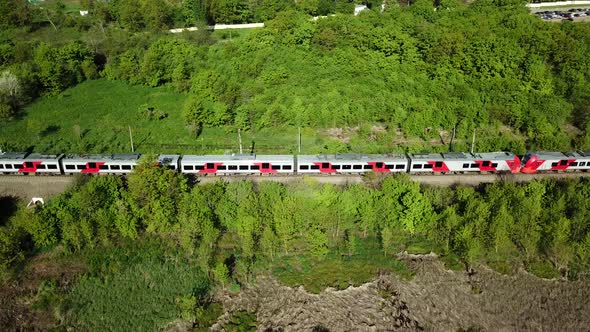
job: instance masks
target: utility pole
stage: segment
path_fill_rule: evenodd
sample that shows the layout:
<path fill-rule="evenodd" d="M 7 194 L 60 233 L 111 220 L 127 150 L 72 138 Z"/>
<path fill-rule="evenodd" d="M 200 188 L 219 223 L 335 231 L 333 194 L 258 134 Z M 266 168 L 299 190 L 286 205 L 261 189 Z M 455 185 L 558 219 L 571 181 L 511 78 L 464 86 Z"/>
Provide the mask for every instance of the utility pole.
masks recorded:
<path fill-rule="evenodd" d="M 298 130 L 298 153 L 301 154 L 301 127 L 299 127 Z"/>
<path fill-rule="evenodd" d="M 130 139 L 132 154 L 134 151 L 134 147 L 133 142 L 131 129 L 130 125 L 128 126 L 129 130 Z"/>
<path fill-rule="evenodd" d="M 453 132 L 450 143 L 450 149 L 452 153 L 453 151 L 453 144 L 455 136 L 456 130 L 456 125 L 455 123 L 453 130 Z"/>
<path fill-rule="evenodd" d="M 239 145 L 239 149 L 241 155 L 243 152 L 242 145 L 241 134 L 241 130 L 242 129 L 238 128 L 238 133 Z"/>
<path fill-rule="evenodd" d="M 473 154 L 474 150 L 475 137 L 476 129 L 474 128 L 472 140 L 471 149 L 471 154 Z"/>

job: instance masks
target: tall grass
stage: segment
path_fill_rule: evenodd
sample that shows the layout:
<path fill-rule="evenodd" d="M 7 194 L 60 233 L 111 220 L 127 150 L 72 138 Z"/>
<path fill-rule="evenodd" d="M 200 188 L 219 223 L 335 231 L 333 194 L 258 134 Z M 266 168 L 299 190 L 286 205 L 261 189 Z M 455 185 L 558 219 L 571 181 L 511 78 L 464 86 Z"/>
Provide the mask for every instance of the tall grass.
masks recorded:
<path fill-rule="evenodd" d="M 265 262 L 271 266 L 272 274 L 284 284 L 290 286 L 297 286 L 302 285 L 308 292 L 319 293 L 327 287 L 332 287 L 343 290 L 349 286 L 357 286 L 373 280 L 382 272 L 394 272 L 406 278 L 410 278 L 413 274 L 404 263 L 389 255 L 385 255 L 380 248 L 378 240 L 373 238 L 359 240 L 359 247 L 355 253 L 349 256 L 346 252 L 339 253 L 334 251 L 320 259 L 300 254 L 293 256 L 285 256 L 278 258 L 273 262 Z"/>
<path fill-rule="evenodd" d="M 157 247 L 158 241 L 138 241 L 134 244 L 130 243 L 121 247 L 107 248 L 88 257 L 90 273 L 83 277 L 66 297 L 64 304 L 67 315 L 67 325 L 77 330 L 100 331 L 156 331 L 175 319 L 187 318 L 186 305 L 187 299 L 206 295 L 209 289 L 209 279 L 193 262 L 169 252 L 165 254 L 168 250 Z"/>

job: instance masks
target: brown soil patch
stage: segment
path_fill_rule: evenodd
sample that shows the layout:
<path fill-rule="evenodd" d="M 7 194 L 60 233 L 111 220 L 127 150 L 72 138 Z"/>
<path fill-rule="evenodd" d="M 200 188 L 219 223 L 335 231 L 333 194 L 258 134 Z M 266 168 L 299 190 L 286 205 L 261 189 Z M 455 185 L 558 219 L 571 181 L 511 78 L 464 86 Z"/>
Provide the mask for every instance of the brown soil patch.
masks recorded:
<path fill-rule="evenodd" d="M 320 131 L 320 135 L 326 136 L 332 139 L 337 140 L 341 142 L 346 144 L 349 143 L 351 138 L 359 129 L 358 127 L 347 127 L 345 128 L 330 128 Z"/>
<path fill-rule="evenodd" d="M 584 132 L 577 127 L 572 124 L 568 124 L 570 123 L 563 125 L 563 130 L 567 133 L 570 138 L 575 138 L 582 135 L 583 133 Z"/>
<path fill-rule="evenodd" d="M 0 326 L 2 326 L 2 331 L 33 331 L 48 330 L 55 327 L 57 323 L 56 318 L 51 310 L 34 310 L 31 305 L 35 302 L 37 291 L 42 281 L 49 280 L 56 282 L 58 287 L 61 292 L 66 292 L 72 287 L 77 277 L 87 271 L 86 267 L 80 262 L 61 261 L 51 256 L 52 254 L 45 253 L 32 258 L 31 262 L 20 273 L 20 277 L 10 282 L 0 286 Z"/>
<path fill-rule="evenodd" d="M 408 262 L 417 274 L 410 282 L 394 276 L 384 275 L 370 283 L 340 291 L 328 289 L 319 294 L 308 294 L 302 287 L 294 288 L 283 286 L 270 277 L 258 277 L 257 285 L 245 289 L 237 295 L 221 294 L 217 297 L 224 305 L 226 312 L 213 327 L 213 331 L 221 331 L 220 327 L 234 312 L 245 310 L 257 313 L 258 331 L 312 331 L 324 328 L 333 331 L 389 331 L 406 330 L 453 331 L 470 329 L 491 331 L 540 330 L 586 330 L 590 323 L 590 291 L 587 281 L 568 282 L 543 280 L 522 272 L 512 276 L 501 275 L 485 267 L 481 267 L 477 271 L 463 272 L 449 271 L 435 257 L 409 258 Z"/>

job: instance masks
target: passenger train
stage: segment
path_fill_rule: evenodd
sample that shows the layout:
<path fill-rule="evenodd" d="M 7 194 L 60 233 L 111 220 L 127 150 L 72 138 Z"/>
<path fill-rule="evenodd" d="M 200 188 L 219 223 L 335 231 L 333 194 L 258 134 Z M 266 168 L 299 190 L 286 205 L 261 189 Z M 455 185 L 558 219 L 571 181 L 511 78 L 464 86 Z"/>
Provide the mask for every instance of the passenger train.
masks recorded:
<path fill-rule="evenodd" d="M 435 174 L 520 173 L 532 173 L 554 171 L 590 171 L 590 151 L 576 151 L 574 152 L 529 152 L 520 159 L 518 155 L 510 152 L 470 153 L 392 154 L 346 154 L 324 155 L 257 155 L 253 154 L 227 155 L 159 155 L 158 160 L 161 165 L 182 173 L 198 175 L 239 175 L 262 174 L 276 175 L 311 174 L 359 174 L 369 172 L 386 173 Z M 25 153 L 6 152 L 0 154 L 0 174 L 45 174 L 68 175 L 79 173 L 89 173 L 124 174 L 129 173 L 135 168 L 141 155 L 137 154 L 90 155 L 68 154 L 45 155 L 33 153 Z"/>

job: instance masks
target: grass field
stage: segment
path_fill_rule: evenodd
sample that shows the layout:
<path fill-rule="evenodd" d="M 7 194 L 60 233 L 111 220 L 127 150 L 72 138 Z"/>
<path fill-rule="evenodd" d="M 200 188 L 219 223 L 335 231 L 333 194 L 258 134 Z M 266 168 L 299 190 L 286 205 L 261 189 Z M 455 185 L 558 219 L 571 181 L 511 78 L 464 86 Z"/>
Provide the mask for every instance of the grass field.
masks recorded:
<path fill-rule="evenodd" d="M 392 272 L 409 279 L 413 274 L 404 263 L 389 255 L 384 255 L 377 240 L 369 238 L 369 239 L 359 241 L 359 247 L 357 253 L 351 256 L 334 252 L 321 259 L 310 257 L 305 255 L 283 256 L 270 263 L 272 274 L 285 285 L 292 286 L 302 285 L 308 292 L 319 293 L 327 287 L 333 287 L 339 289 L 346 289 L 349 285 L 357 286 L 373 280 L 382 272 Z"/>
<path fill-rule="evenodd" d="M 145 153 L 239 153 L 238 134 L 233 128 L 205 128 L 199 138 L 191 135 L 182 118 L 182 109 L 187 96 L 176 92 L 167 87 L 151 88 L 140 86 L 134 86 L 118 81 L 95 80 L 85 82 L 65 91 L 57 96 L 40 98 L 35 102 L 24 109 L 19 119 L 0 124 L 0 146 L 8 150 L 25 150 L 48 153 L 64 152 L 81 153 L 118 153 L 131 152 L 129 128 L 131 128 L 135 151 Z M 253 144 L 255 153 L 294 153 L 297 149 L 297 128 L 270 128 L 257 131 L 242 132 L 244 152 L 248 152 Z M 302 133 L 302 153 L 313 153 L 328 149 L 335 143 L 329 139 L 322 137 L 314 130 L 304 129 Z M 153 107 L 166 113 L 167 117 L 161 120 L 149 119 L 141 112 L 147 107 Z"/>
<path fill-rule="evenodd" d="M 86 81 L 55 96 L 41 97 L 21 111 L 18 119 L 7 122 L 0 122 L 0 149 L 12 151 L 31 151 L 43 153 L 131 153 L 129 127 L 131 131 L 135 152 L 146 153 L 212 154 L 239 153 L 237 129 L 231 126 L 204 129 L 198 137 L 192 134 L 182 118 L 182 112 L 187 96 L 166 86 L 154 88 L 127 84 L 121 81 L 93 80 Z M 423 140 L 419 138 L 404 138 L 395 130 L 386 129 L 379 124 L 364 123 L 354 128 L 302 128 L 302 154 L 347 152 L 358 153 L 427 152 L 439 152 L 448 151 L 448 145 L 436 140 Z M 297 154 L 298 127 L 278 126 L 242 132 L 243 153 L 252 152 L 259 154 Z M 167 115 L 162 119 L 149 118 L 145 111 L 149 106 Z M 455 149 L 464 151 L 469 148 L 467 140 L 455 139 Z M 481 130 L 480 136 L 488 139 L 493 138 L 493 130 Z M 487 141 L 482 138 L 481 144 L 486 145 Z"/>

